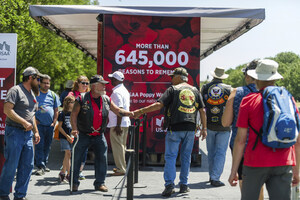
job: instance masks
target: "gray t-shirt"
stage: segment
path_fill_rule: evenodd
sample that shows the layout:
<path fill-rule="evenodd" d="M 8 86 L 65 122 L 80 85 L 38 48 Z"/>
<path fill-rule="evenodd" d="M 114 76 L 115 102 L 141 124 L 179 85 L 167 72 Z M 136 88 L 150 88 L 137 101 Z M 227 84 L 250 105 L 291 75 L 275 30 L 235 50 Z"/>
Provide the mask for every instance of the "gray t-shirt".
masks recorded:
<path fill-rule="evenodd" d="M 5 100 L 5 102 L 9 102 L 15 105 L 13 109 L 19 116 L 23 118 L 30 123 L 33 124 L 33 118 L 38 107 L 38 104 L 36 99 L 32 91 L 29 92 L 28 90 L 24 88 L 23 84 L 21 83 L 20 85 L 14 86 L 8 91 L 7 96 Z M 11 126 L 23 128 L 23 126 L 7 117 L 6 120 L 6 125 Z"/>

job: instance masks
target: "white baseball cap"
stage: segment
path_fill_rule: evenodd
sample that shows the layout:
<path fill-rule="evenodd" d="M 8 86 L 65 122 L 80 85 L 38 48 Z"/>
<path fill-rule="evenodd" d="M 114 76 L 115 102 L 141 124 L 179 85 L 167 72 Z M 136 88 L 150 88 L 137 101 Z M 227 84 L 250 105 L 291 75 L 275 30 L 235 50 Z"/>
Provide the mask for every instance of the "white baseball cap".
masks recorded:
<path fill-rule="evenodd" d="M 118 80 L 119 81 L 123 81 L 124 80 L 124 76 L 122 72 L 118 71 L 116 71 L 112 74 L 108 74 L 109 79 L 110 78 L 114 78 Z"/>
<path fill-rule="evenodd" d="M 258 61 L 256 69 L 252 70 L 248 70 L 247 73 L 248 75 L 257 80 L 266 81 L 276 80 L 284 78 L 278 73 L 277 68 L 278 70 L 278 63 L 272 60 L 268 59 L 262 59 Z"/>

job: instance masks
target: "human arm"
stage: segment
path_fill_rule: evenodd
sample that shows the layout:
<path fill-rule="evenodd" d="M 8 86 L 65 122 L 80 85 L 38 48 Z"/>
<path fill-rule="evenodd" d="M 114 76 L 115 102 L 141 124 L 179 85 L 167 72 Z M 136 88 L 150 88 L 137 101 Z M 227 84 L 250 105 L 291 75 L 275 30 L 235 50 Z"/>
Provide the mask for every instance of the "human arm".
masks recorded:
<path fill-rule="evenodd" d="M 234 114 L 233 113 L 233 108 L 234 98 L 236 94 L 236 89 L 233 89 L 233 90 L 230 95 L 226 104 L 225 109 L 222 116 L 222 125 L 223 127 L 227 127 L 231 125 L 233 121 Z"/>
<path fill-rule="evenodd" d="M 33 127 L 34 139 L 34 143 L 37 144 L 40 142 L 40 137 L 37 126 L 37 122 L 35 121 L 37 121 L 35 117 L 35 115 L 33 120 L 34 122 Z"/>
<path fill-rule="evenodd" d="M 58 107 L 54 109 L 54 112 L 53 123 L 50 125 L 54 127 L 57 121 L 58 117 Z"/>
<path fill-rule="evenodd" d="M 78 132 L 77 125 L 77 118 L 80 111 L 80 105 L 78 101 L 75 101 L 75 103 L 72 111 L 70 116 L 70 120 L 72 129 L 71 134 L 75 136 L 77 136 Z"/>
<path fill-rule="evenodd" d="M 244 153 L 244 149 L 246 144 L 248 128 L 243 128 L 239 127 L 238 130 L 236 138 L 234 142 L 233 155 L 231 171 L 228 181 L 232 187 L 237 185 L 238 177 L 238 173 L 237 175 L 238 168 Z"/>
<path fill-rule="evenodd" d="M 70 138 L 70 134 L 69 136 L 62 127 L 63 121 L 59 121 L 58 124 L 58 129 L 60 133 L 64 136 L 65 136 L 69 143 L 72 143 L 73 142 L 71 136 Z"/>
<path fill-rule="evenodd" d="M 293 166 L 293 170 L 291 171 L 293 171 L 292 186 L 297 186 L 299 183 L 299 169 L 300 163 L 299 165 L 300 159 L 300 139 L 299 134 L 300 134 L 299 132 L 297 140 L 295 144 L 295 148 L 296 160 L 296 164 L 297 165 Z"/>
<path fill-rule="evenodd" d="M 116 115 L 121 117 L 124 116 L 128 116 L 133 117 L 133 112 L 127 111 L 121 108 L 120 108 L 113 103 L 113 101 L 110 102 L 110 107 L 111 111 L 115 113 Z"/>
<path fill-rule="evenodd" d="M 134 118 L 137 118 L 146 113 L 152 112 L 162 109 L 164 106 L 164 104 L 160 102 L 155 102 L 157 103 L 154 103 L 146 107 L 138 109 L 133 112 L 134 114 Z"/>
<path fill-rule="evenodd" d="M 32 124 L 28 122 L 23 118 L 18 115 L 13 109 L 14 108 L 14 104 L 10 102 L 5 102 L 4 105 L 4 112 L 7 117 L 16 122 L 22 125 L 26 131 L 32 130 L 33 128 L 33 124 Z"/>
<path fill-rule="evenodd" d="M 201 120 L 202 128 L 200 135 L 201 137 L 202 135 L 202 141 L 206 138 L 207 134 L 207 122 L 206 113 L 204 108 L 203 108 L 199 109 L 199 111 Z"/>

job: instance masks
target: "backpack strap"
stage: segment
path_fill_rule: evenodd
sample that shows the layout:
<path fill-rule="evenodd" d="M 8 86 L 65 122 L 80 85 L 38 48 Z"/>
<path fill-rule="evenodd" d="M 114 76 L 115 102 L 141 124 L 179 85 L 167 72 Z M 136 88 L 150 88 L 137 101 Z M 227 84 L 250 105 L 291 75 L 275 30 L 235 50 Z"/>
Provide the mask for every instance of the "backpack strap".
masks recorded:
<path fill-rule="evenodd" d="M 249 127 L 254 131 L 257 136 L 254 144 L 252 150 L 254 150 L 255 149 L 258 142 L 258 139 L 262 139 L 262 129 L 261 127 L 260 131 L 255 130 L 249 123 Z"/>
<path fill-rule="evenodd" d="M 248 84 L 246 87 L 252 92 L 254 92 L 251 87 L 250 88 Z"/>

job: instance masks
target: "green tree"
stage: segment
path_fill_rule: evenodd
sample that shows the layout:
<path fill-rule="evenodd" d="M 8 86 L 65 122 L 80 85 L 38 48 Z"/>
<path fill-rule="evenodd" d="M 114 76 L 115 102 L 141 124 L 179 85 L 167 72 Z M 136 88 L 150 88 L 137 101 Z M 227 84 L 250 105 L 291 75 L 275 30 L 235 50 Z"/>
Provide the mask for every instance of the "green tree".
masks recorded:
<path fill-rule="evenodd" d="M 76 47 L 54 33 L 46 29 L 32 19 L 29 15 L 29 5 L 34 4 L 40 5 L 55 4 L 89 4 L 90 0 L 43 0 L 39 1 L 13 0 L 0 1 L 0 33 L 17 33 L 18 37 L 17 68 L 16 70 L 17 74 L 17 83 L 20 82 L 21 73 L 27 66 L 34 66 L 42 73 L 50 75 L 52 79 L 52 84 L 51 88 L 56 91 L 60 90 L 66 80 L 70 79 L 74 79 L 79 75 L 85 75 L 89 77 L 96 73 L 96 62 L 77 49 Z"/>

